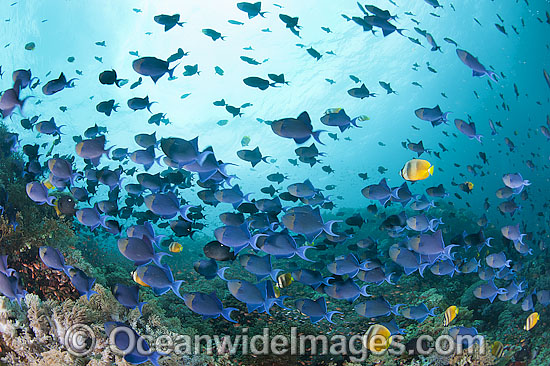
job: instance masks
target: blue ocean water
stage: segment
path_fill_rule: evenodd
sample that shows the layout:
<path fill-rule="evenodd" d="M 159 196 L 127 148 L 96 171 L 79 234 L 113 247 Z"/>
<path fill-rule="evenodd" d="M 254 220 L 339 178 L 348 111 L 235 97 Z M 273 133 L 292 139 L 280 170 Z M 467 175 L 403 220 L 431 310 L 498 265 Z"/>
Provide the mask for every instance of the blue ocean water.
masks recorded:
<path fill-rule="evenodd" d="M 250 19 L 231 2 L 205 1 L 198 5 L 192 2 L 106 2 L 49 4 L 20 1 L 13 6 L 7 6 L 2 30 L 8 44 L 1 58 L 5 71 L 8 63 L 30 69 L 41 79 L 50 71 L 53 78 L 63 71 L 68 78 L 77 77 L 77 87 L 46 99 L 39 95 L 41 105 L 26 104 L 25 114 L 54 115 L 67 136 L 79 135 L 95 123 L 108 127 L 110 144 L 132 148 L 134 134 L 157 132 L 157 136 L 176 135 L 189 138 L 199 135 L 200 148 L 213 145 L 220 160 L 235 162 L 242 136 L 251 136 L 250 147 L 259 146 L 263 154 L 278 159 L 274 164 L 259 164 L 253 172 L 243 163 L 231 170 L 243 180 L 240 185 L 249 191 L 258 191 L 265 182 L 250 177 L 262 177 L 274 171 L 283 171 L 293 180 L 313 179 L 316 185 L 337 184 L 344 199 L 342 206 L 360 207 L 366 202 L 356 195 L 364 184 L 355 174 L 366 171 L 373 178 L 378 177 L 377 166 L 385 166 L 390 185 L 400 185 L 399 170 L 412 155 L 399 144 L 404 140 L 423 141 L 426 148 L 438 149 L 439 142 L 452 150 L 435 162 L 437 182 L 448 182 L 468 164 L 475 164 L 479 143 L 467 139 L 441 136 L 441 130 L 416 119 L 414 109 L 439 105 L 446 111 L 452 111 L 451 119 L 472 116 L 480 133 L 486 136 L 481 149 L 487 153 L 495 174 L 475 182 L 477 187 L 494 187 L 499 179 L 497 172 L 523 166 L 518 153 L 501 160 L 503 136 L 510 136 L 519 147 L 531 140 L 524 134 L 544 122 L 546 109 L 534 102 L 547 99 L 547 86 L 541 73 L 548 50 L 545 45 L 548 24 L 537 22 L 536 17 L 544 17 L 544 3 L 468 1 L 435 10 L 423 1 L 401 2 L 397 8 L 385 0 L 372 3 L 399 15 L 396 25 L 407 30 L 405 35 L 422 40 L 423 48 L 394 33 L 387 37 L 362 31 L 360 26 L 343 18 L 341 14 L 358 15 L 360 11 L 354 2 L 319 1 L 314 4 L 307 2 L 290 2 L 282 8 L 263 4 L 267 17 Z M 322 163 L 331 166 L 336 173 L 328 175 L 319 169 L 307 169 L 289 166 L 287 159 L 295 157 L 293 140 L 281 140 L 255 118 L 270 120 L 296 116 L 303 111 L 309 111 L 316 129 L 324 128 L 318 121 L 325 109 L 343 107 L 350 116 L 366 115 L 371 119 L 359 125 L 363 128 L 347 130 L 336 143 L 323 134 L 322 139 L 328 144 L 319 149 L 327 154 Z M 140 56 L 155 56 L 165 60 L 180 47 L 190 54 L 179 61 L 183 65 L 199 64 L 200 76 L 182 77 L 182 66 L 176 68 L 176 81 L 161 80 L 156 86 L 148 79 L 136 90 L 108 88 L 98 83 L 97 76 L 102 70 L 115 69 L 120 78 L 138 79 L 130 64 L 135 58 L 127 52 L 138 50 Z M 456 56 L 453 45 L 442 40 L 450 37 L 485 64 L 506 75 L 490 89 L 485 78 L 474 78 Z M 125 107 L 127 98 L 147 95 L 154 103 L 152 111 L 165 113 L 172 124 L 160 127 L 147 124 L 148 112 L 134 112 Z M 246 86 L 241 79 L 250 76 L 266 77 L 267 73 L 284 73 L 290 85 L 263 91 Z M 166 32 L 151 17 L 163 13 L 179 13 L 186 24 Z M 351 98 L 345 91 L 355 86 L 349 74 L 358 76 L 377 97 L 362 100 Z M 428 43 L 413 30 L 414 25 L 404 11 L 412 12 L 421 29 L 430 31 L 443 52 L 430 52 Z M 302 39 L 293 35 L 277 17 L 278 12 L 300 17 Z M 223 98 L 231 105 L 252 104 L 241 117 L 233 118 L 222 108 L 215 108 L 212 103 Z M 111 117 L 100 115 L 93 109 L 97 103 L 112 98 L 123 107 Z M 208 26 L 227 36 L 226 40 L 214 42 L 200 32 Z M 335 56 L 325 54 L 318 62 L 296 43 L 324 52 L 333 51 Z M 489 136 L 488 119 L 504 123 L 498 136 Z M 257 66 L 249 65 L 238 58 L 242 55 L 269 61 Z M 498 13 L 508 27 L 508 37 L 496 30 Z M 398 95 L 386 95 L 377 81 L 389 82 Z M 475 188 L 471 202 L 479 202 L 485 193 Z M 65 142 L 59 146 L 61 152 L 72 153 L 73 145 Z M 503 102 L 499 95 L 503 95 L 511 111 L 495 110 Z M 32 41 L 37 45 L 33 51 L 26 51 L 23 46 Z M 520 99 L 516 100 L 513 90 L 514 82 L 519 86 Z M 228 24 L 228 19 L 241 20 L 244 26 Z M 215 75 L 214 66 L 224 69 L 224 76 Z M 26 139 L 36 137 L 32 132 L 20 131 Z M 536 165 L 544 164 L 546 156 L 533 160 Z M 426 61 L 437 71 L 436 75 L 425 68 Z M 215 122 L 229 119 L 228 125 L 220 127 Z M 70 107 L 64 114 L 57 108 L 62 105 Z M 410 69 L 414 63 L 421 65 L 418 72 Z M 510 29 L 512 24 L 521 32 L 518 36 Z M 329 27 L 332 33 L 325 33 L 320 26 Z M 105 41 L 107 47 L 95 46 L 99 41 Z M 419 132 L 411 129 L 411 123 L 421 128 Z M 334 79 L 335 85 L 328 84 L 324 78 Z M 532 136 L 538 144 L 545 139 Z M 66 61 L 68 57 L 75 57 L 73 64 Z M 413 80 L 420 83 L 422 88 L 412 85 Z M 76 75 L 74 70 L 82 70 L 83 76 Z M 192 93 L 182 101 L 180 95 Z M 254 51 L 242 50 L 251 45 Z M 268 27 L 272 33 L 261 32 Z"/>
<path fill-rule="evenodd" d="M 21 111 L 3 120 L 7 127 L 20 136 L 21 144 L 49 144 L 40 151 L 47 152 L 55 138 L 21 127 L 20 118 L 37 115 L 41 121 L 54 117 L 63 134 L 53 153 L 75 156 L 76 137 L 95 124 L 106 127 L 107 146 L 126 147 L 131 152 L 139 149 L 133 138 L 138 134 L 155 132 L 158 139 L 173 136 L 189 140 L 197 136 L 200 150 L 212 146 L 217 159 L 229 164 L 227 171 L 237 177 L 231 181 L 255 199 L 270 198 L 259 190 L 271 184 L 265 177 L 278 171 L 288 177 L 277 189 L 285 193 L 287 185 L 308 179 L 337 206 L 331 211 L 322 209 L 323 216 L 334 218 L 341 208 L 347 217 L 355 210 L 365 216 L 365 207 L 376 202 L 363 197 L 360 190 L 385 178 L 391 188 L 405 183 L 399 172 L 416 154 L 402 146 L 404 141 L 422 142 L 428 151 L 421 156 L 435 167 L 428 179 L 408 184 L 413 194 L 424 194 L 426 188 L 442 184 L 451 195 L 443 200 L 475 220 L 485 213 L 494 227 L 521 223 L 522 231 L 530 233 L 530 246 L 544 248 L 548 237 L 548 142 L 540 127 L 548 125 L 550 85 L 542 70 L 550 70 L 548 1 L 493 1 L 487 0 L 441 1 L 442 7 L 434 8 L 424 1 L 373 0 L 369 3 L 398 16 L 390 22 L 400 30 L 384 37 L 379 29 L 374 34 L 346 17 L 365 16 L 355 1 L 281 1 L 276 4 L 261 2 L 265 15 L 251 19 L 230 0 L 182 1 L 21 1 L 0 4 L 4 21 L 0 25 L 4 46 L 0 56 L 3 74 L 0 84 L 3 91 L 14 85 L 10 75 L 15 69 L 29 69 L 41 82 L 35 89 L 22 91 L 22 97 L 31 96 Z M 288 159 L 296 159 L 295 148 L 313 143 L 313 138 L 302 145 L 274 134 L 268 122 L 296 116 L 307 110 L 315 130 L 326 130 L 315 144 L 324 155 L 314 167 L 304 163 L 292 164 Z M 525 196 L 514 200 L 522 208 L 512 216 L 500 213 L 497 207 L 503 201 L 494 195 L 503 185 L 503 174 L 519 173 L 531 183 Z M 150 55 L 165 61 L 180 48 L 189 54 L 174 62 L 174 79 L 165 75 L 156 83 L 132 69 L 133 60 Z M 322 124 L 320 118 L 330 108 L 343 108 L 350 117 L 369 116 L 344 132 Z M 497 83 L 484 76 L 478 77 L 456 56 L 456 46 L 443 38 L 451 39 L 497 75 Z M 207 243 L 221 224 L 217 215 L 232 208 L 223 202 L 216 207 L 205 206 L 206 226 L 197 237 Z M 449 115 L 449 122 L 434 127 L 414 114 L 418 108 L 438 106 Z M 242 79 L 253 76 L 267 79 L 267 73 L 283 74 L 289 85 L 278 85 L 262 90 L 246 85 Z M 75 86 L 46 97 L 41 90 L 48 80 L 57 78 L 62 71 L 68 79 L 75 78 Z M 236 151 L 258 147 L 267 160 L 254 167 L 238 158 Z M 454 126 L 455 118 L 473 122 L 483 142 L 468 138 Z M 122 87 L 100 84 L 99 73 L 112 69 L 129 82 Z M 158 14 L 177 14 L 184 23 L 167 31 L 153 19 Z M 146 97 L 155 102 L 149 111 L 132 111 L 126 104 L 131 97 Z M 113 98 L 121 107 L 109 116 L 97 112 L 96 104 Z M 196 185 L 178 195 L 192 205 L 204 205 L 195 194 L 203 188 Z M 292 33 L 279 18 L 280 13 L 299 18 L 299 37 Z M 348 90 L 364 84 L 376 96 L 360 99 L 349 96 Z M 233 117 L 226 109 L 212 104 L 222 99 L 229 105 L 241 107 L 242 116 Z M 157 125 L 147 123 L 152 114 L 163 113 L 170 123 Z M 207 28 L 214 29 L 226 38 L 214 41 L 201 31 Z M 419 30 L 428 31 L 441 49 L 435 51 Z M 184 77 L 184 65 L 198 65 L 199 74 Z M 102 186 L 90 203 L 106 199 L 107 190 Z M 102 158 L 100 167 L 118 168 L 119 163 Z M 459 189 L 458 183 L 473 182 L 470 194 Z M 390 83 L 396 94 L 387 94 L 379 82 Z M 85 162 L 77 156 L 74 169 L 84 170 Z M 307 52 L 310 47 L 323 55 L 318 61 Z M 243 62 L 240 55 L 256 59 L 259 66 Z M 136 166 L 141 173 L 144 167 L 126 160 L 125 169 Z M 488 121 L 497 122 L 497 134 L 492 134 Z M 156 164 L 149 172 L 154 174 L 166 168 Z M 126 227 L 136 222 L 132 218 L 119 221 Z M 140 76 L 144 79 L 137 88 L 129 88 Z M 504 141 L 508 137 L 516 147 L 512 151 Z M 135 183 L 135 177 L 127 176 L 125 183 Z M 31 51 L 24 47 L 30 42 L 36 44 Z M 335 171 L 329 174 L 321 167 L 328 166 Z M 325 190 L 326 185 L 336 185 L 335 190 Z M 246 147 L 241 143 L 246 136 L 250 141 Z M 498 30 L 495 24 L 503 26 L 507 34 Z M 357 174 L 366 172 L 368 179 L 364 180 Z M 216 74 L 215 67 L 223 69 L 223 75 Z M 359 83 L 352 81 L 350 74 L 360 79 Z M 478 153 L 488 156 L 484 163 Z M 144 205 L 135 211 L 147 211 Z M 230 24 L 231 19 L 244 24 Z"/>

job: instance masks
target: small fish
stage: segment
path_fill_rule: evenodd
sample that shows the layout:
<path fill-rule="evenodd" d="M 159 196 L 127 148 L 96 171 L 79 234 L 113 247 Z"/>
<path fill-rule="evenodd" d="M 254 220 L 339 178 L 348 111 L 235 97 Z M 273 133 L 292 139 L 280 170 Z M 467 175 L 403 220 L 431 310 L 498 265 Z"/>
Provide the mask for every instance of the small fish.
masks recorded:
<path fill-rule="evenodd" d="M 319 60 L 323 57 L 322 56 L 318 51 L 311 47 L 306 50 L 308 53 L 309 54 L 318 61 Z"/>
<path fill-rule="evenodd" d="M 178 242 L 173 241 L 169 246 L 169 251 L 173 253 L 178 253 L 182 251 L 183 249 L 183 245 Z"/>
<path fill-rule="evenodd" d="M 143 81 L 142 77 L 138 77 L 140 78 L 135 82 L 132 85 L 131 83 L 130 89 L 133 89 L 142 84 L 142 79 Z"/>
<path fill-rule="evenodd" d="M 211 38 L 214 41 L 219 40 L 217 39 L 225 40 L 225 36 L 222 36 L 222 34 L 212 29 L 206 28 L 208 29 L 202 29 L 202 33 L 207 36 Z"/>
<path fill-rule="evenodd" d="M 444 37 L 444 41 L 446 41 L 448 43 L 452 44 L 456 47 L 458 47 L 458 46 L 457 42 L 456 42 L 450 38 L 446 37 L 445 39 Z"/>
<path fill-rule="evenodd" d="M 503 357 L 502 356 L 504 352 L 504 345 L 499 341 L 495 341 L 491 347 L 491 354 L 497 358 Z"/>
<path fill-rule="evenodd" d="M 390 345 L 391 341 L 391 332 L 384 326 L 380 324 L 374 324 L 369 327 L 367 331 L 363 337 L 363 342 L 365 347 L 369 350 L 375 354 L 378 354 L 385 351 Z"/>
<path fill-rule="evenodd" d="M 418 38 L 408 37 L 407 37 L 411 42 L 416 44 L 422 46 L 422 45 L 419 39 Z"/>
<path fill-rule="evenodd" d="M 405 180 L 410 181 L 414 181 L 423 180 L 434 174 L 433 173 L 434 167 L 430 162 L 420 159 L 412 159 L 405 163 L 404 167 L 401 169 L 400 174 Z"/>
<path fill-rule="evenodd" d="M 361 83 L 361 80 L 357 77 L 353 75 L 349 75 L 349 78 L 356 83 Z"/>
<path fill-rule="evenodd" d="M 446 327 L 454 320 L 457 315 L 458 315 L 459 311 L 458 307 L 454 306 L 449 306 L 446 310 L 444 314 L 444 319 L 443 326 Z"/>
<path fill-rule="evenodd" d="M 252 139 L 248 136 L 244 136 L 241 140 L 241 146 L 244 146 L 242 147 L 248 146 L 251 140 Z"/>
<path fill-rule="evenodd" d="M 25 50 L 31 51 L 35 49 L 35 44 L 34 42 L 30 42 L 26 44 L 24 48 L 25 48 Z"/>
<path fill-rule="evenodd" d="M 526 321 L 525 325 L 523 329 L 528 331 L 532 329 L 537 323 L 540 318 L 539 314 L 537 312 L 533 312 L 535 313 L 530 314 Z"/>
<path fill-rule="evenodd" d="M 245 56 L 240 56 L 240 59 L 245 62 L 252 65 L 259 65 L 262 63 L 260 62 L 259 62 L 253 58 Z"/>
<path fill-rule="evenodd" d="M 285 274 L 280 274 L 277 278 L 277 282 L 276 286 L 280 289 L 283 289 L 291 285 L 293 281 L 293 279 L 291 273 L 283 273 Z"/>
<path fill-rule="evenodd" d="M 505 35 L 508 35 L 505 29 L 505 27 L 497 23 L 495 23 L 495 27 L 502 33 Z"/>

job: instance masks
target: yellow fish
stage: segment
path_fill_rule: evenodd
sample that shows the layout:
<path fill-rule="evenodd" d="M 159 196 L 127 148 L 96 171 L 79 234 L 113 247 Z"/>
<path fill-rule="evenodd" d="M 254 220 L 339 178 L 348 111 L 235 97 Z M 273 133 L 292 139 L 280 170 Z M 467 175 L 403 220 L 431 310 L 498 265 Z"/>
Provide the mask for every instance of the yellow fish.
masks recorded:
<path fill-rule="evenodd" d="M 144 286 L 145 287 L 150 287 L 149 285 L 143 282 L 139 276 L 138 276 L 136 271 L 135 271 L 131 273 L 134 281 L 140 285 Z"/>
<path fill-rule="evenodd" d="M 498 358 L 502 357 L 504 350 L 504 345 L 499 341 L 495 341 L 492 346 L 491 349 L 491 354 L 496 357 Z"/>
<path fill-rule="evenodd" d="M 413 159 L 408 161 L 401 170 L 400 174 L 405 180 L 410 181 L 416 181 L 423 180 L 427 178 L 431 175 L 433 175 L 434 166 L 429 162 L 425 160 L 419 159 Z"/>
<path fill-rule="evenodd" d="M 446 310 L 444 314 L 444 320 L 443 324 L 445 327 L 449 325 L 455 318 L 458 314 L 459 313 L 459 309 L 455 306 L 449 306 Z"/>
<path fill-rule="evenodd" d="M 177 242 L 172 242 L 169 246 L 169 251 L 173 253 L 178 253 L 182 251 L 183 249 L 183 245 Z"/>
<path fill-rule="evenodd" d="M 379 352 L 383 351 L 388 348 L 391 343 L 391 332 L 387 328 L 382 325 L 378 324 L 372 324 L 369 328 L 365 334 L 362 339 L 364 347 L 373 352 Z"/>
<path fill-rule="evenodd" d="M 339 113 L 342 108 L 330 108 L 325 111 L 325 114 L 334 114 Z"/>
<path fill-rule="evenodd" d="M 529 331 L 530 330 L 535 326 L 540 318 L 538 312 L 533 312 L 527 319 L 525 324 L 524 329 L 525 330 Z"/>
<path fill-rule="evenodd" d="M 291 273 L 286 273 L 279 275 L 277 278 L 277 287 L 281 289 L 288 287 L 293 281 L 293 279 Z"/>
<path fill-rule="evenodd" d="M 276 286 L 273 288 L 274 292 L 275 298 L 279 298 L 280 296 L 280 289 Z"/>

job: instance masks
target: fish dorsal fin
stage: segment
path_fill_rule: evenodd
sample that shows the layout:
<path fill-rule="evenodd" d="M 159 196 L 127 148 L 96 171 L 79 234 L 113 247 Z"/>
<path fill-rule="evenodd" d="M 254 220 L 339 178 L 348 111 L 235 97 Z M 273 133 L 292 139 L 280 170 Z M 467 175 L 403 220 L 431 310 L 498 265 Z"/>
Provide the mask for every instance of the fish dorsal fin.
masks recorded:
<path fill-rule="evenodd" d="M 299 115 L 297 119 L 302 122 L 306 124 L 311 125 L 311 121 L 308 113 L 307 112 L 306 110 Z"/>
<path fill-rule="evenodd" d="M 198 136 L 188 142 L 194 147 L 192 148 L 196 149 L 194 150 L 198 152 Z"/>
<path fill-rule="evenodd" d="M 356 257 L 353 253 L 349 253 L 346 257 L 346 260 L 351 261 L 355 264 L 359 264 L 359 263 Z"/>
<path fill-rule="evenodd" d="M 242 196 L 242 192 L 238 184 L 237 184 L 230 189 L 236 192 L 241 194 Z"/>

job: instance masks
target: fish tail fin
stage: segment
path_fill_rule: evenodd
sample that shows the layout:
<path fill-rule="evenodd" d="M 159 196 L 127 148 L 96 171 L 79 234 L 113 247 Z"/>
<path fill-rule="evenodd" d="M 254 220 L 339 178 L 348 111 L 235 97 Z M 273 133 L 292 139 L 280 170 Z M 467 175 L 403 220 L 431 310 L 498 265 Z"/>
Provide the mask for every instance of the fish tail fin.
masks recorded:
<path fill-rule="evenodd" d="M 434 312 L 437 308 L 438 310 L 438 307 L 435 307 L 430 310 L 429 311 L 429 315 L 432 316 L 436 316 Z"/>
<path fill-rule="evenodd" d="M 364 285 L 364 286 L 360 288 L 360 294 L 365 297 L 370 297 L 371 295 L 366 292 L 366 290 L 368 286 L 369 285 Z"/>
<path fill-rule="evenodd" d="M 205 150 L 197 156 L 196 161 L 201 167 L 207 157 L 211 154 L 213 154 L 213 152 L 208 150 Z"/>
<path fill-rule="evenodd" d="M 26 97 L 22 100 L 20 101 L 19 108 L 22 115 L 23 113 L 23 109 L 25 104 L 29 98 L 34 98 L 34 96 L 28 96 Z"/>
<path fill-rule="evenodd" d="M 146 302 L 138 302 L 138 305 L 137 306 L 140 313 L 142 315 L 143 306 L 148 303 Z"/>
<path fill-rule="evenodd" d="M 192 220 L 187 217 L 188 212 L 191 207 L 195 207 L 191 205 L 185 205 L 180 208 L 179 212 L 181 216 L 185 221 L 192 222 Z"/>
<path fill-rule="evenodd" d="M 277 299 L 275 298 L 269 298 L 264 302 L 264 306 L 263 304 L 266 313 L 270 315 L 271 315 L 269 312 L 270 308 L 277 302 Z"/>
<path fill-rule="evenodd" d="M 397 316 L 400 315 L 399 312 L 399 307 L 404 306 L 404 304 L 397 304 L 393 306 L 392 305 L 390 309 L 391 313 L 392 313 Z"/>
<path fill-rule="evenodd" d="M 487 70 L 487 75 L 492 81 L 497 82 L 498 82 L 498 79 L 496 77 L 497 74 L 495 72 Z"/>
<path fill-rule="evenodd" d="M 405 36 L 403 33 L 403 31 L 406 31 L 406 29 L 396 29 L 396 30 L 401 36 Z"/>
<path fill-rule="evenodd" d="M 104 154 L 108 157 L 106 158 L 111 159 L 110 155 L 111 151 L 114 147 L 115 146 L 112 146 L 108 148 L 104 151 Z"/>
<path fill-rule="evenodd" d="M 227 320 L 234 323 L 237 323 L 237 321 L 233 320 L 230 315 L 232 311 L 239 310 L 236 308 L 230 307 L 228 308 L 224 308 L 221 313 L 222 316 Z"/>
<path fill-rule="evenodd" d="M 334 322 L 332 320 L 332 316 L 335 314 L 342 314 L 342 312 L 336 311 L 332 311 L 327 313 L 326 313 L 325 317 L 328 322 L 332 324 L 334 324 Z"/>
<path fill-rule="evenodd" d="M 89 301 L 91 296 L 94 294 L 98 294 L 97 292 L 93 290 L 90 290 L 86 292 L 86 296 L 88 301 Z"/>
<path fill-rule="evenodd" d="M 75 86 L 74 81 L 79 79 L 75 78 L 72 78 L 74 79 L 69 79 L 71 80 L 67 81 L 66 86 L 68 88 L 73 88 Z"/>
<path fill-rule="evenodd" d="M 162 267 L 167 267 L 161 263 L 161 261 L 164 256 L 168 256 L 171 257 L 172 255 L 168 253 L 162 252 L 158 252 L 160 253 L 156 253 L 153 258 L 153 261 L 157 266 Z"/>
<path fill-rule="evenodd" d="M 160 354 L 157 352 L 152 352 L 148 357 L 147 355 L 147 359 L 152 365 L 156 366 L 160 366 L 159 362 Z"/>
<path fill-rule="evenodd" d="M 483 135 L 478 134 L 473 136 L 478 142 L 482 143 L 481 139 L 483 138 Z"/>
<path fill-rule="evenodd" d="M 55 206 L 54 201 L 57 199 L 53 196 L 48 196 L 47 199 L 46 203 L 50 206 Z"/>
<path fill-rule="evenodd" d="M 170 78 L 173 78 L 173 73 L 176 68 L 179 64 L 180 63 L 176 64 L 173 68 L 169 69 L 168 68 L 168 73 Z M 156 84 L 156 81 L 155 82 Z"/>
<path fill-rule="evenodd" d="M 393 272 L 389 274 L 385 277 L 385 280 L 388 284 L 393 285 L 395 285 L 394 281 L 393 283 L 391 279 L 391 278 L 394 274 Z"/>
<path fill-rule="evenodd" d="M 103 216 L 101 216 L 99 220 L 100 220 L 100 224 L 102 227 L 107 229 L 106 222 L 109 217 L 110 216 L 105 215 Z"/>
<path fill-rule="evenodd" d="M 273 280 L 274 282 L 275 280 L 276 283 L 277 279 L 278 274 L 283 270 L 279 269 L 275 269 L 270 272 L 270 276 Z"/>
<path fill-rule="evenodd" d="M 423 273 L 425 269 L 426 269 L 429 264 L 430 263 L 423 263 L 419 265 L 418 269 L 419 273 L 423 279 Z"/>
<path fill-rule="evenodd" d="M 225 280 L 223 281 L 228 281 L 225 277 L 225 271 L 230 267 L 221 267 L 216 273 L 220 279 Z"/>
<path fill-rule="evenodd" d="M 296 249 L 296 255 L 297 255 L 304 260 L 311 262 L 313 262 L 314 261 L 306 257 L 305 252 L 309 249 L 314 247 L 306 245 L 305 245 L 300 247 Z"/>
<path fill-rule="evenodd" d="M 250 240 L 250 246 L 255 250 L 260 250 L 257 246 L 257 242 L 260 237 L 264 237 L 268 235 L 262 234 L 257 234 L 253 236 L 252 237 Z"/>
<path fill-rule="evenodd" d="M 171 288 L 175 295 L 182 299 L 183 301 L 183 298 L 181 294 L 180 293 L 180 289 L 181 285 L 185 282 L 182 280 L 177 280 L 179 281 L 174 281 L 171 287 Z"/>
<path fill-rule="evenodd" d="M 333 224 L 339 222 L 343 222 L 340 220 L 331 220 L 329 221 L 323 225 L 323 231 L 332 236 L 337 236 L 336 234 L 332 232 L 332 226 Z"/>
<path fill-rule="evenodd" d="M 70 277 L 70 273 L 69 273 L 71 269 L 74 269 L 74 267 L 66 265 L 63 268 L 63 272 L 69 277 Z"/>
<path fill-rule="evenodd" d="M 327 277 L 323 279 L 321 283 L 327 286 L 329 286 L 329 284 L 330 286 L 329 281 L 335 278 L 332 277 Z"/>
<path fill-rule="evenodd" d="M 453 256 L 453 254 L 451 252 L 452 249 L 458 245 L 454 245 L 452 244 L 445 247 L 444 250 L 443 256 L 452 260 L 454 259 Z"/>
<path fill-rule="evenodd" d="M 313 139 L 319 143 L 319 144 L 323 145 L 325 144 L 321 142 L 320 137 L 321 132 L 327 132 L 324 130 L 319 130 L 317 131 L 313 131 L 312 133 L 312 137 L 315 138 Z"/>
<path fill-rule="evenodd" d="M 429 175 L 433 175 L 434 168 L 433 164 L 432 166 L 430 166 L 429 170 L 428 168 Z"/>

